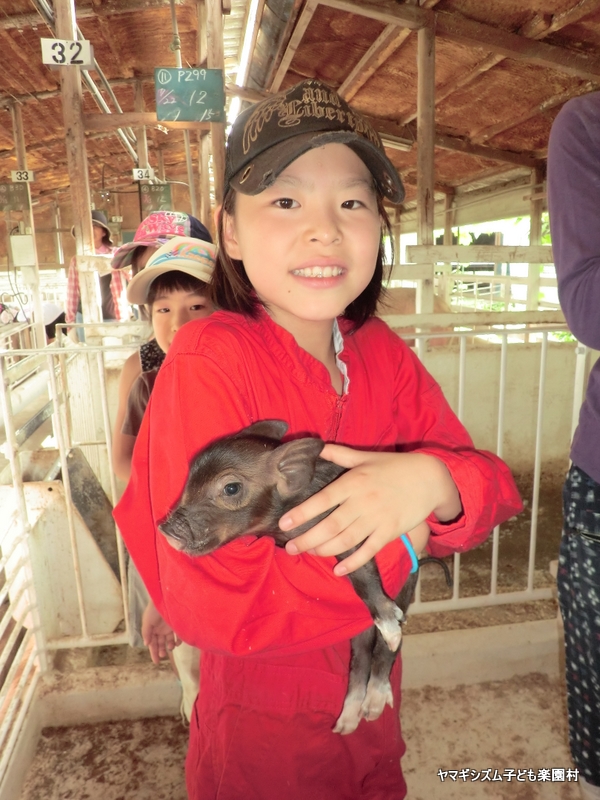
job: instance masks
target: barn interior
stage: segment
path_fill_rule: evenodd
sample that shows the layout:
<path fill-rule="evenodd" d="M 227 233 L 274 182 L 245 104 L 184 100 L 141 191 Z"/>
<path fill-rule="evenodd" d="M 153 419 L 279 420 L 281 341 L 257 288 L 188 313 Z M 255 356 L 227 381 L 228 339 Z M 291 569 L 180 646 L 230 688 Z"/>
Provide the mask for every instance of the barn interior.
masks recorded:
<path fill-rule="evenodd" d="M 598 355 L 572 337 L 558 303 L 547 215 L 546 160 L 551 124 L 567 100 L 599 90 L 600 0 L 88 0 L 1 0 L 0 9 L 0 196 L 4 198 L 0 226 L 0 441 L 0 800 L 77 796 L 185 797 L 182 760 L 187 732 L 178 722 L 179 688 L 168 666 L 154 668 L 145 651 L 129 648 L 125 556 L 110 511 L 125 488 L 111 468 L 110 449 L 122 363 L 150 333 L 140 318 L 103 323 L 97 286 L 111 264 L 94 253 L 91 210 L 105 213 L 115 246 L 131 241 L 141 220 L 153 210 L 185 211 L 199 218 L 214 235 L 214 211 L 222 201 L 226 128 L 244 107 L 309 77 L 335 87 L 376 129 L 407 190 L 403 206 L 390 209 L 393 258 L 388 300 L 379 313 L 416 350 L 478 445 L 501 455 L 513 470 L 525 501 L 525 513 L 503 525 L 477 550 L 448 559 L 455 581 L 450 591 L 436 574 L 423 574 L 408 625 L 404 652 L 408 797 L 575 798 L 577 787 L 561 783 L 496 786 L 496 795 L 473 783 L 449 786 L 436 775 L 437 768 L 570 768 L 560 660 L 561 642 L 551 564 L 557 557 L 561 523 L 560 490 L 589 370 Z M 85 343 L 73 341 L 73 326 L 66 326 L 49 345 L 44 332 L 45 306 L 65 307 L 69 265 L 78 271 Z M 58 784 L 80 768 L 65 755 L 92 753 L 114 732 L 117 753 L 125 740 L 135 740 L 136 772 L 105 754 L 65 795 Z M 209 108 L 184 94 L 177 113 L 169 109 L 161 73 L 197 85 L 208 74 L 222 76 L 222 92 Z M 495 715 L 499 727 L 473 728 L 457 751 L 470 707 Z M 428 753 L 440 704 L 449 709 L 436 756 Z M 150 740 L 168 726 L 165 762 Z M 148 763 L 164 764 L 165 788 L 146 769 Z M 526 238 L 511 234 L 523 220 Z M 511 710 L 502 729 L 499 708 Z"/>

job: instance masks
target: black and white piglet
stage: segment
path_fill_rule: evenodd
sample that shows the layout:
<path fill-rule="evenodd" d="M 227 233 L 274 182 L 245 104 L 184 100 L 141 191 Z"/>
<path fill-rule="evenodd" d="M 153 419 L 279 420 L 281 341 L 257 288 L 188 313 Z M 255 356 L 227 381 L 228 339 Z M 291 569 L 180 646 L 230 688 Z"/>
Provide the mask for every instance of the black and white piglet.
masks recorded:
<path fill-rule="evenodd" d="M 324 445 L 322 440 L 315 438 L 298 439 L 282 444 L 281 439 L 289 427 L 284 421 L 266 420 L 214 442 L 194 458 L 180 503 L 158 527 L 172 545 L 192 556 L 202 556 L 243 535 L 251 534 L 272 536 L 279 547 L 314 526 L 332 510 L 290 531 L 282 532 L 277 522 L 285 512 L 295 507 L 338 477 L 345 469 L 319 457 Z M 352 655 L 348 690 L 343 710 L 333 730 L 344 735 L 355 730 L 361 718 L 372 720 L 379 718 L 386 703 L 393 704 L 389 675 L 401 644 L 401 623 L 411 601 L 417 575 L 412 573 L 395 602 L 384 593 L 377 565 L 372 561 L 348 575 L 357 594 L 366 604 L 376 624 L 352 640 Z M 353 551 L 349 550 L 337 557 L 340 561 Z"/>

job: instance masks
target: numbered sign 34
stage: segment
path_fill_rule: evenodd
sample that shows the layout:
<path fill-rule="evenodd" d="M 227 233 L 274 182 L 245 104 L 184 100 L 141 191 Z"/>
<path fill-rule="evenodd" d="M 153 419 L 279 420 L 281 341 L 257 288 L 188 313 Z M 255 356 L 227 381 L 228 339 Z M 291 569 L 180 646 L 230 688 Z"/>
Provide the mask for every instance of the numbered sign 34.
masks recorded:
<path fill-rule="evenodd" d="M 144 168 L 134 168 L 132 173 L 133 181 L 140 181 L 154 178 L 154 169 L 151 167 L 146 167 Z"/>
<path fill-rule="evenodd" d="M 43 63 L 52 67 L 69 66 L 78 66 L 83 69 L 94 69 L 94 64 L 93 47 L 89 41 L 85 40 L 66 40 L 41 38 L 42 54 L 42 59 Z"/>
<path fill-rule="evenodd" d="M 157 115 L 158 121 L 215 122 L 225 122 L 225 97 L 222 71 L 214 69 L 201 69 L 155 68 L 155 84 Z"/>
<path fill-rule="evenodd" d="M 29 170 L 12 170 L 11 173 L 11 180 L 13 183 L 26 182 L 34 182 L 34 177 L 33 172 Z"/>

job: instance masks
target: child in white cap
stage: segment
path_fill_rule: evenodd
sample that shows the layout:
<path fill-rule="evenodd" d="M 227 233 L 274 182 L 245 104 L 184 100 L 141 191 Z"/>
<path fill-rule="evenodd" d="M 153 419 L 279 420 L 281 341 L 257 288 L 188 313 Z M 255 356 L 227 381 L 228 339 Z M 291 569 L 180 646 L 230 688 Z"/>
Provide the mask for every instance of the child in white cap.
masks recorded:
<path fill-rule="evenodd" d="M 151 255 L 144 269 L 135 276 L 129 285 L 127 295 L 130 302 L 146 306 L 150 316 L 157 346 L 166 354 L 179 328 L 193 320 L 205 317 L 212 313 L 213 307 L 207 295 L 214 264 L 215 248 L 211 243 L 188 237 L 176 237 L 169 240 Z M 198 690 L 200 652 L 196 648 L 187 645 L 176 638 L 172 630 L 157 612 L 132 562 L 128 571 L 129 593 L 130 643 L 134 646 L 148 645 L 154 663 L 170 654 L 183 687 L 182 711 L 188 719 Z M 140 373 L 129 394 L 122 427 L 113 433 L 113 466 L 118 477 L 128 480 L 134 444 L 160 367 Z"/>

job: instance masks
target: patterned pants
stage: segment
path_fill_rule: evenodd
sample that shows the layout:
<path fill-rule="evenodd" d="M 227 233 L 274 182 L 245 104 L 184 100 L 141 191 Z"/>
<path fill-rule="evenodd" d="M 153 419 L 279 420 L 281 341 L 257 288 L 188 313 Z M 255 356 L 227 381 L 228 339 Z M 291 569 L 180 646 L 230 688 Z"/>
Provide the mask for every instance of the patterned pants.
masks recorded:
<path fill-rule="evenodd" d="M 570 470 L 563 489 L 564 526 L 560 549 L 557 584 L 559 602 L 565 629 L 566 674 L 570 743 L 573 760 L 584 778 L 590 783 L 600 787 L 600 485 L 574 465 Z"/>

